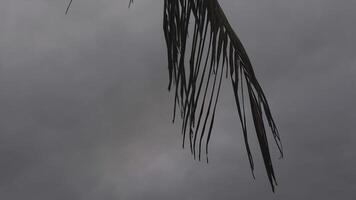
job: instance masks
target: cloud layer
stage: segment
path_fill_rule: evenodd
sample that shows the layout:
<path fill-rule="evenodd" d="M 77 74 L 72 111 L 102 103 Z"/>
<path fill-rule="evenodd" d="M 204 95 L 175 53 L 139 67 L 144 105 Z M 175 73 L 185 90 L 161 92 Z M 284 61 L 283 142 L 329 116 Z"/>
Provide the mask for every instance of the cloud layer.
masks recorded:
<path fill-rule="evenodd" d="M 210 164 L 195 162 L 187 150 L 182 150 L 178 124 L 171 125 L 172 97 L 167 91 L 168 76 L 165 45 L 161 28 L 162 1 L 150 0 L 136 1 L 131 9 L 127 8 L 128 0 L 86 1 L 74 0 L 69 15 L 64 16 L 65 6 L 64 1 L 40 0 L 2 0 L 0 7 L 0 199 L 26 199 L 30 200 L 61 199 L 91 200 L 102 199 L 114 200 L 149 199 L 262 199 L 351 199 L 356 185 L 355 137 L 353 125 L 356 120 L 354 104 L 356 100 L 356 29 L 354 25 L 356 2 L 348 1 L 314 0 L 287 1 L 275 0 L 262 2 L 257 0 L 221 1 L 224 10 L 243 41 L 255 67 L 256 74 L 265 90 L 282 137 L 286 155 L 284 159 L 278 160 L 277 148 L 272 147 L 275 167 L 279 184 L 275 195 L 271 192 L 257 148 L 253 149 L 256 162 L 256 181 L 251 175 L 229 83 L 224 85 L 210 147 Z"/>

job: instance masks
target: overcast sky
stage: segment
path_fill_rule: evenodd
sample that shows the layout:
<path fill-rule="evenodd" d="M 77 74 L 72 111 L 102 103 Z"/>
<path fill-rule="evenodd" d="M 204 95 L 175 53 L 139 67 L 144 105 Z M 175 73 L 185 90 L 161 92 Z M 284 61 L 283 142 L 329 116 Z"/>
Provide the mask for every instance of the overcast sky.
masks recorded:
<path fill-rule="evenodd" d="M 172 95 L 167 92 L 168 79 L 167 60 L 162 28 L 162 0 L 137 0 L 131 9 L 126 8 L 129 0 L 74 0 L 69 15 L 64 15 L 67 0 L 0 0 L 0 200 L 70 200 L 121 200 L 160 199 L 167 200 L 266 199 L 289 200 L 312 199 L 333 200 L 337 199 L 350 200 L 356 197 L 356 136 L 355 131 L 356 115 L 354 103 L 356 99 L 356 1 L 348 0 L 220 0 L 221 4 L 249 53 L 258 78 L 265 91 L 281 135 L 286 158 L 279 160 L 276 146 L 271 143 L 273 160 L 279 185 L 274 195 L 271 191 L 255 138 L 251 137 L 256 165 L 256 181 L 251 175 L 247 156 L 232 94 L 231 84 L 226 79 L 219 103 L 210 148 L 210 164 L 194 161 L 188 150 L 181 148 L 180 124 L 171 124 L 173 106 Z"/>

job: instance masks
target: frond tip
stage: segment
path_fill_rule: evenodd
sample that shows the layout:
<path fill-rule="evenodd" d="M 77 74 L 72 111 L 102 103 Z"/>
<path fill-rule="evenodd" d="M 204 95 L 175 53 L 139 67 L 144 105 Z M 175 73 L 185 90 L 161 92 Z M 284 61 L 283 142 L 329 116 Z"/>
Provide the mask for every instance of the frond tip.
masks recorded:
<path fill-rule="evenodd" d="M 67 6 L 65 13 L 67 15 L 73 0 L 70 0 L 69 4 Z"/>
<path fill-rule="evenodd" d="M 281 155 L 283 156 L 279 133 L 272 117 L 268 103 L 263 91 L 257 80 L 248 56 L 241 42 L 229 23 L 217 0 L 164 0 L 163 27 L 167 46 L 169 79 L 168 90 L 174 89 L 174 121 L 177 107 L 179 107 L 182 121 L 183 148 L 188 137 L 191 152 L 195 158 L 201 159 L 203 140 L 205 140 L 205 153 L 208 162 L 208 147 L 211 134 L 223 76 L 226 72 L 226 77 L 230 77 L 244 137 L 245 144 L 252 172 L 254 168 L 253 160 L 248 140 L 245 105 L 245 96 L 247 92 L 253 121 L 267 174 L 273 191 L 276 184 L 276 180 L 270 155 L 263 116 L 265 116 Z M 188 42 L 192 51 L 187 55 L 186 51 Z M 189 32 L 193 32 L 191 41 L 187 42 Z M 190 21 L 194 21 L 193 28 L 189 28 Z M 189 60 L 186 66 L 186 56 Z"/>

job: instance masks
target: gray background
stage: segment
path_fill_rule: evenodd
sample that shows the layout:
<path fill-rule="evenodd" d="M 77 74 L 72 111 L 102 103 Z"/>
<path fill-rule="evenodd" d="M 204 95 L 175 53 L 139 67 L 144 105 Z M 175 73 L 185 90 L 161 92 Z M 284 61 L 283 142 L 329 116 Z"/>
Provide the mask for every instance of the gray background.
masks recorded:
<path fill-rule="evenodd" d="M 0 0 L 0 199 L 9 200 L 18 199 L 37 200 L 62 199 L 89 200 L 106 199 L 110 200 L 153 199 L 281 199 L 295 200 L 299 199 L 350 200 L 356 197 L 356 136 L 354 126 L 356 119 L 354 103 L 356 99 L 356 29 L 354 24 L 356 17 L 356 0 L 267 0 L 221 0 L 222 7 L 241 38 L 252 60 L 258 77 L 267 95 L 280 131 L 285 149 L 285 158 L 279 161 L 276 146 L 272 145 L 273 158 L 279 184 L 275 195 L 271 192 L 254 136 L 251 140 L 256 163 L 256 181 L 252 178 L 229 82 L 225 81 L 210 147 L 210 164 L 194 161 L 188 150 L 181 150 L 180 124 L 171 125 L 172 95 L 167 92 L 168 76 L 166 53 L 162 29 L 162 0 L 136 0 L 133 8 L 127 10 L 128 0 L 74 0 L 69 16 L 63 15 L 67 3 L 63 0 Z"/>

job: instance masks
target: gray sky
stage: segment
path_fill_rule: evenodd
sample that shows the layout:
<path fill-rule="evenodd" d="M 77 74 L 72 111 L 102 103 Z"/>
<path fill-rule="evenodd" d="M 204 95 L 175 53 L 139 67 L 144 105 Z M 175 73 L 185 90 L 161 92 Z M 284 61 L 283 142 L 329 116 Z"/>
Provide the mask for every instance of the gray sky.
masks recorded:
<path fill-rule="evenodd" d="M 356 29 L 354 25 L 356 1 L 312 0 L 271 0 L 267 1 L 249 0 L 221 0 L 222 7 L 241 38 L 253 62 L 257 76 L 267 95 L 284 144 L 285 158 L 279 161 L 276 146 L 272 145 L 273 158 L 279 184 L 275 195 L 271 191 L 257 146 L 253 148 L 256 164 L 256 180 L 252 179 L 229 81 L 225 80 L 224 89 L 218 106 L 217 117 L 210 146 L 210 164 L 194 161 L 188 150 L 181 149 L 180 124 L 171 125 L 172 97 L 167 91 L 168 76 L 166 52 L 161 25 L 163 1 L 151 0 L 135 0 L 135 5 L 127 10 L 128 0 L 74 0 L 69 16 L 64 15 L 66 4 L 65 0 L 0 0 L 0 199 L 13 200 L 22 199 L 33 200 L 64 199 L 87 200 L 105 199 L 109 200 L 166 199 L 192 200 L 239 199 L 296 199 L 350 200 L 355 197 L 356 179 L 356 137 L 354 129 L 356 119 L 354 103 L 356 99 Z M 252 137 L 251 142 L 256 144 L 256 138 Z"/>

